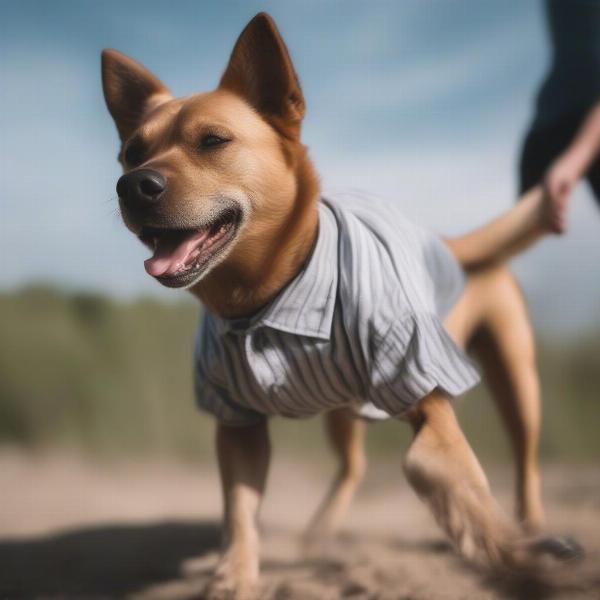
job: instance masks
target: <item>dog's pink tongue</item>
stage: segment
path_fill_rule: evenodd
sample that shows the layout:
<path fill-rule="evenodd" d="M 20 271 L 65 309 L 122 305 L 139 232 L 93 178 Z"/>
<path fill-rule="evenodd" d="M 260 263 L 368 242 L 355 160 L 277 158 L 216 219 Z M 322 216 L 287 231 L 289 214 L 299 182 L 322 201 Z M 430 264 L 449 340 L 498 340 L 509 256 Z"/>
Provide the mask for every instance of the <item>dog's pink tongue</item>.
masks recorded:
<path fill-rule="evenodd" d="M 193 251 L 205 240 L 208 235 L 208 231 L 203 231 L 194 233 L 182 241 L 175 239 L 170 239 L 166 236 L 158 239 L 153 256 L 145 261 L 144 264 L 147 273 L 155 277 L 165 276 L 169 276 L 173 275 L 185 265 Z"/>

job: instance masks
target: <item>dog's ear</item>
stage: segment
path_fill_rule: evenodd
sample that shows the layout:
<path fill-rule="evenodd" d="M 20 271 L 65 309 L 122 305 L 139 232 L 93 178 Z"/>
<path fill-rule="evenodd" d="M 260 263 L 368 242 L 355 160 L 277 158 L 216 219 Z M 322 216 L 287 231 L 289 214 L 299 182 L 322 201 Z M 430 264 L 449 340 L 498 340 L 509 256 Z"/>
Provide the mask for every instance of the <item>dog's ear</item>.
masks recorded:
<path fill-rule="evenodd" d="M 259 13 L 249 23 L 240 35 L 233 50 L 227 67 L 221 79 L 219 88 L 227 89 L 241 96 L 274 125 L 281 132 L 288 137 L 299 138 L 300 126 L 305 110 L 305 103 L 299 82 L 287 49 L 272 18 L 267 13 Z"/>
<path fill-rule="evenodd" d="M 170 91 L 153 74 L 140 64 L 116 50 L 106 49 L 102 53 L 102 79 L 104 95 L 108 109 L 116 124 L 121 140 L 125 141 L 138 126 L 142 117 L 147 110 L 171 98 Z"/>

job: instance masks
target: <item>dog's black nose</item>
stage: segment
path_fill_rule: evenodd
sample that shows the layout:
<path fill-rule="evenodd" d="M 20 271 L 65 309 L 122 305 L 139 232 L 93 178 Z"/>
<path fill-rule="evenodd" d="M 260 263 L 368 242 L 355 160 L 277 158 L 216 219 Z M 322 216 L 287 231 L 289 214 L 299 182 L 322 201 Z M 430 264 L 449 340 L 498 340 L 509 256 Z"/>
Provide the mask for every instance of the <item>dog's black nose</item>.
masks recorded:
<path fill-rule="evenodd" d="M 165 178 L 159 172 L 149 169 L 137 169 L 120 177 L 115 188 L 120 199 L 127 204 L 145 204 L 158 200 L 165 190 L 167 185 Z"/>

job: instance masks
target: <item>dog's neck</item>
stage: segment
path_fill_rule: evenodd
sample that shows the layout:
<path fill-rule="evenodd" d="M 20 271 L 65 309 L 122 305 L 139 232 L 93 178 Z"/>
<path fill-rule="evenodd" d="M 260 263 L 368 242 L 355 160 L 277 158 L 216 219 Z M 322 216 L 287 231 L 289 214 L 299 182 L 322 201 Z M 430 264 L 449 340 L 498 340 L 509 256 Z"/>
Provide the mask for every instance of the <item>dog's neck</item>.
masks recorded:
<path fill-rule="evenodd" d="M 318 210 L 317 203 L 320 193 L 318 178 L 307 155 L 303 152 L 296 166 L 297 188 L 292 210 L 281 227 L 266 234 L 260 246 L 251 255 L 247 254 L 238 260 L 227 259 L 190 290 L 206 307 L 209 311 L 224 318 L 239 318 L 253 315 L 277 295 L 279 291 L 301 271 L 314 244 L 318 233 Z"/>

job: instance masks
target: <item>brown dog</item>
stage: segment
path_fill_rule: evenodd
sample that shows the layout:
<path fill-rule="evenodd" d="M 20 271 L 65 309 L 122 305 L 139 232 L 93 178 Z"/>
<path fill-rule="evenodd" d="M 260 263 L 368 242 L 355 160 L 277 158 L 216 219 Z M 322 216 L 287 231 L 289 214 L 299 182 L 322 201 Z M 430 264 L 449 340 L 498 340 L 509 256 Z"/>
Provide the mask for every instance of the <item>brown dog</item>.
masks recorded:
<path fill-rule="evenodd" d="M 146 270 L 167 287 L 187 287 L 211 313 L 227 319 L 251 316 L 268 304 L 303 268 L 318 233 L 319 182 L 299 135 L 306 105 L 286 47 L 269 15 L 258 14 L 241 33 L 216 91 L 177 98 L 144 67 L 112 49 L 102 53 L 102 72 L 105 98 L 123 144 L 119 158 L 125 173 L 117 185 L 123 219 L 129 229 L 155 252 L 146 263 Z M 532 333 L 523 299 L 503 260 L 547 231 L 547 208 L 540 190 L 534 190 L 519 206 L 480 231 L 446 243 L 469 274 L 465 289 L 444 323 L 456 344 L 476 354 L 514 445 L 517 473 L 517 512 L 526 530 L 537 530 L 543 522 L 537 461 L 540 403 Z M 518 529 L 498 512 L 483 471 L 459 428 L 447 394 L 435 388 L 405 415 L 416 433 L 404 465 L 409 482 L 430 506 L 438 522 L 462 554 L 477 563 L 516 564 L 533 554 L 533 545 L 524 543 Z M 259 569 L 256 517 L 266 478 L 270 451 L 266 423 L 261 422 L 243 427 L 217 426 L 217 448 L 224 493 L 225 543 L 223 554 L 208 597 L 246 598 L 255 593 Z M 333 487 L 310 526 L 309 539 L 335 530 L 364 473 L 363 422 L 351 408 L 341 407 L 325 413 L 327 431 L 341 463 Z"/>

